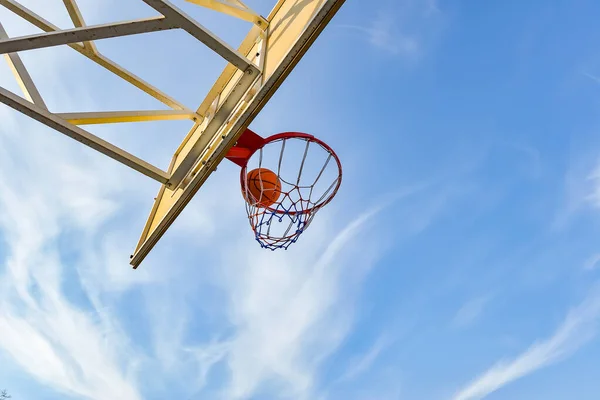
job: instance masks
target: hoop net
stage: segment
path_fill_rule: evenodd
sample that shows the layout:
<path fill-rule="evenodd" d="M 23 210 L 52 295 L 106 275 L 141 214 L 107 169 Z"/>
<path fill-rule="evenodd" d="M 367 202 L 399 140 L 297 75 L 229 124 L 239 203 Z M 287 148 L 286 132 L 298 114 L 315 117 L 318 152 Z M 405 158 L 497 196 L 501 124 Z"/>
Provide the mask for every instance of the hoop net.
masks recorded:
<path fill-rule="evenodd" d="M 310 135 L 299 133 L 283 133 L 265 139 L 266 144 L 253 154 L 241 171 L 241 183 L 243 195 L 246 200 L 246 209 L 250 224 L 261 247 L 273 250 L 282 248 L 286 249 L 298 240 L 299 236 L 306 230 L 319 210 L 331 201 L 340 187 L 342 176 L 341 164 L 335 152 L 326 144 Z M 249 192 L 248 172 L 257 168 L 266 168 L 272 171 L 278 176 L 281 186 L 280 194 L 274 203 L 266 206 L 262 198 L 255 199 Z M 263 185 L 262 179 L 259 178 L 258 184 Z"/>

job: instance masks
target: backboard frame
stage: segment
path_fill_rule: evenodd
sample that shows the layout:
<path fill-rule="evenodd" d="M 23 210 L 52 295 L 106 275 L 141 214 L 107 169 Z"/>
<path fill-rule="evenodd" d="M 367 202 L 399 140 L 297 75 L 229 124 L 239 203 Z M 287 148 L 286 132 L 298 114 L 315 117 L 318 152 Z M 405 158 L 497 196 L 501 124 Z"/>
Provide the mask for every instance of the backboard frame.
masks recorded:
<path fill-rule="evenodd" d="M 10 39 L 0 23 L 0 54 L 4 54 L 26 97 L 22 97 L 0 87 L 0 101 L 12 108 L 116 160 L 161 183 L 160 189 L 130 263 L 137 268 L 223 159 L 252 121 L 270 99 L 346 0 L 278 0 L 268 17 L 262 17 L 238 0 L 185 0 L 250 22 L 254 25 L 237 50 L 233 48 L 180 9 L 167 0 L 141 0 L 161 15 L 156 17 L 91 26 L 86 25 L 75 0 L 63 0 L 75 28 L 60 29 L 14 0 L 0 0 L 1 5 L 39 28 L 45 33 Z M 101 54 L 93 41 L 180 28 L 214 51 L 229 63 L 195 112 Z M 169 107 L 165 110 L 53 113 L 48 109 L 17 52 L 62 45 L 67 45 Z M 164 120 L 189 119 L 195 124 L 175 153 L 167 172 L 154 166 L 83 129 L 80 125 Z"/>

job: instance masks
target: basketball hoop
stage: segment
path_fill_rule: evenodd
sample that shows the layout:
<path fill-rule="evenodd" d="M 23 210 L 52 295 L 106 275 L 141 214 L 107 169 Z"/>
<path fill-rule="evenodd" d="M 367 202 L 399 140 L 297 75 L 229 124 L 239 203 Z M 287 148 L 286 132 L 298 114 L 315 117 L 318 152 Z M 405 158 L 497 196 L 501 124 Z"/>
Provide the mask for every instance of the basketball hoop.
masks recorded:
<path fill-rule="evenodd" d="M 281 133 L 264 139 L 248 129 L 238 141 L 237 146 L 231 149 L 227 158 L 241 166 L 240 176 L 242 195 L 246 202 L 246 210 L 250 224 L 261 247 L 273 250 L 282 248 L 287 249 L 307 229 L 317 212 L 331 201 L 340 187 L 342 178 L 342 167 L 339 158 L 327 144 L 309 134 L 294 132 Z"/>

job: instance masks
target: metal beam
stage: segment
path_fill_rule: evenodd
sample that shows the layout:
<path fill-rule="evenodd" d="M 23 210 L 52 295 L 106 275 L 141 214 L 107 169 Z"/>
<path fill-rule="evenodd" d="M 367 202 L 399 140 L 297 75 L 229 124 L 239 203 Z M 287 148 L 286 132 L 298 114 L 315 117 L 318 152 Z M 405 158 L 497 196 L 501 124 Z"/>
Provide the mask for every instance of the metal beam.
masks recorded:
<path fill-rule="evenodd" d="M 185 0 L 191 3 L 223 13 L 252 23 L 258 26 L 262 29 L 266 29 L 268 25 L 268 21 L 257 13 L 252 10 L 240 1 L 236 1 L 234 5 L 230 1 L 212 0 Z"/>
<path fill-rule="evenodd" d="M 62 0 L 75 27 L 82 27 L 86 26 L 83 17 L 77 4 L 74 0 Z M 83 43 L 85 48 L 93 53 L 98 54 L 98 52 L 94 42 L 88 41 Z"/>
<path fill-rule="evenodd" d="M 230 64 L 228 64 L 215 83 L 197 110 L 199 114 L 204 116 L 208 111 L 229 81 L 230 81 L 238 70 Z M 240 45 L 238 51 L 246 55 L 254 45 L 260 36 L 262 31 L 256 26 L 250 30 L 250 32 Z M 261 72 L 264 69 L 259 68 Z"/>
<path fill-rule="evenodd" d="M 7 53 L 5 57 L 14 75 L 26 98 L 43 109 L 48 109 L 43 99 L 21 59 L 17 53 Z M 0 39 L 3 40 L 9 38 L 1 23 L 0 24 Z"/>
<path fill-rule="evenodd" d="M 101 112 L 87 112 L 65 113 L 55 113 L 58 117 L 62 118 L 75 125 L 107 124 L 112 123 L 141 122 L 165 120 L 189 120 L 196 121 L 200 116 L 192 112 L 176 110 L 145 110 L 141 111 L 123 111 Z"/>
<path fill-rule="evenodd" d="M 74 125 L 42 108 L 37 106 L 18 96 L 4 88 L 0 87 L 0 101 L 12 108 L 82 143 L 98 151 L 163 184 L 167 182 L 169 177 L 168 173 L 125 151 L 98 137 Z"/>
<path fill-rule="evenodd" d="M 254 74 L 247 70 L 239 80 L 236 86 L 224 101 L 215 114 L 207 124 L 199 139 L 195 142 L 186 156 L 173 172 L 170 178 L 169 182 L 173 187 L 177 187 L 190 172 L 210 143 L 214 140 L 220 129 L 224 126 L 234 110 L 240 103 L 243 98 L 248 91 L 260 77 L 260 74 Z M 202 129 L 199 125 L 196 129 Z"/>
<path fill-rule="evenodd" d="M 102 55 L 94 53 L 78 43 L 70 43 L 68 46 L 128 82 L 169 107 L 180 110 L 190 111 L 186 106 L 166 94 L 143 80 L 113 61 Z M 0 4 L 45 32 L 59 31 L 59 28 L 27 8 L 13 0 L 0 0 Z"/>
<path fill-rule="evenodd" d="M 128 21 L 92 26 L 63 30 L 9 39 L 0 41 L 0 54 L 63 45 L 73 43 L 139 34 L 178 28 L 170 20 L 162 16 L 142 20 Z"/>
<path fill-rule="evenodd" d="M 257 68 L 243 55 L 223 41 L 218 37 L 178 8 L 166 0 L 142 0 L 147 4 L 166 17 L 170 22 L 175 24 L 220 55 L 226 60 L 242 71 L 251 70 L 255 73 L 258 72 Z"/>

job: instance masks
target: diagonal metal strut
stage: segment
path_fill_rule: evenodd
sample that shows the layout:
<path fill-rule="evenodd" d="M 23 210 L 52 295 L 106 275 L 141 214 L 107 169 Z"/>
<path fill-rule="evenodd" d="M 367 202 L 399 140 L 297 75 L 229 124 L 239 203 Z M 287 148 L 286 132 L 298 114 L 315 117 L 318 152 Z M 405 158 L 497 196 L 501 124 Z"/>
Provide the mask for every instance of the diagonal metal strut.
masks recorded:
<path fill-rule="evenodd" d="M 68 44 L 137 34 L 179 28 L 164 16 L 141 20 L 128 21 L 63 30 L 21 37 L 2 40 L 0 42 L 0 54 L 4 54 L 13 52 L 43 48 Z"/>
<path fill-rule="evenodd" d="M 268 25 L 268 21 L 239 0 L 230 1 L 216 0 L 185 0 L 191 3 L 219 12 L 244 20 L 251 22 L 257 25 L 263 30 L 267 29 Z"/>
<path fill-rule="evenodd" d="M 181 10 L 166 0 L 142 0 L 147 4 L 163 15 L 168 19 L 171 20 L 188 33 L 220 55 L 226 60 L 244 72 L 250 68 L 254 74 L 259 70 L 244 56 Z"/>
<path fill-rule="evenodd" d="M 12 108 L 66 135 L 102 153 L 163 184 L 168 181 L 169 174 L 108 142 L 76 126 L 46 110 L 18 96 L 4 88 L 0 87 L 0 101 Z"/>
<path fill-rule="evenodd" d="M 99 65 L 104 68 L 173 109 L 191 111 L 183 104 L 140 78 L 113 61 L 97 52 L 90 50 L 78 43 L 71 43 L 67 45 Z M 14 0 L 0 0 L 1 5 L 45 32 L 49 32 L 60 31 L 60 28 L 56 26 Z"/>
<path fill-rule="evenodd" d="M 15 77 L 24 94 L 27 99 L 40 107 L 47 109 L 47 107 L 43 99 L 21 59 L 18 53 L 9 53 L 4 55 L 9 65 L 12 70 Z M 8 36 L 2 24 L 0 22 L 0 40 L 8 39 Z"/>
<path fill-rule="evenodd" d="M 76 27 L 82 27 L 86 26 L 83 17 L 79 8 L 75 0 L 62 0 L 69 14 L 71 19 Z M 98 50 L 93 42 L 84 42 L 84 47 L 92 52 L 92 53 L 97 54 Z"/>

